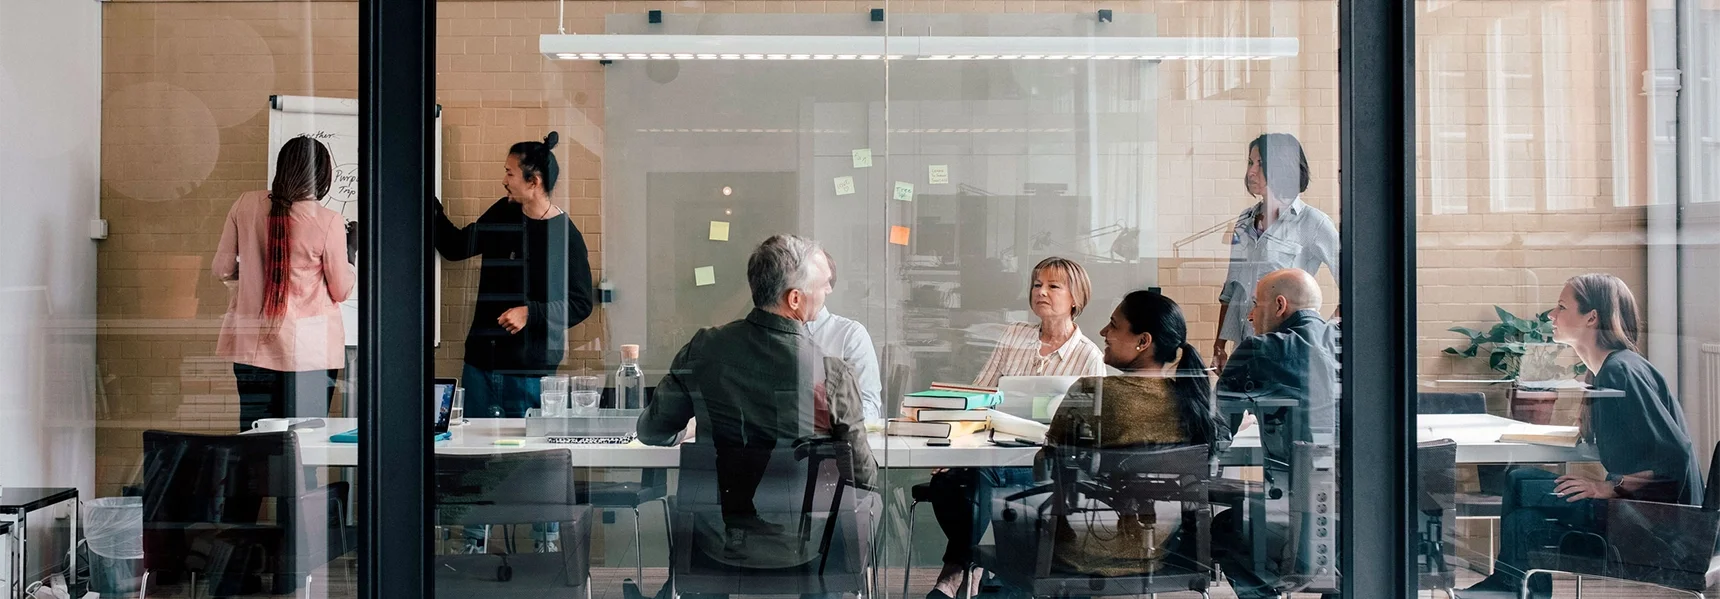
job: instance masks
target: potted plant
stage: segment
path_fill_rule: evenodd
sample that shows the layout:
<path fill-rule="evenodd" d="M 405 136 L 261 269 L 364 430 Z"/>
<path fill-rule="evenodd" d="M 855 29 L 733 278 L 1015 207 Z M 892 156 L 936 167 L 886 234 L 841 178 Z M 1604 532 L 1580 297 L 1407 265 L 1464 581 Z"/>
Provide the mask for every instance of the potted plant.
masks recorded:
<path fill-rule="evenodd" d="M 1520 318 L 1501 307 L 1494 306 L 1500 321 L 1484 332 L 1460 326 L 1447 329 L 1468 337 L 1468 346 L 1445 348 L 1444 353 L 1466 358 L 1477 358 L 1485 351 L 1490 369 L 1499 373 L 1501 378 L 1516 381 L 1551 381 L 1584 374 L 1587 370 L 1580 361 L 1571 367 L 1561 366 L 1558 361 L 1564 346 L 1553 342 L 1550 310 L 1538 314 L 1532 319 Z M 1514 384 L 1510 399 L 1512 418 L 1544 425 L 1550 421 L 1557 392 L 1543 390 L 1525 390 Z"/>

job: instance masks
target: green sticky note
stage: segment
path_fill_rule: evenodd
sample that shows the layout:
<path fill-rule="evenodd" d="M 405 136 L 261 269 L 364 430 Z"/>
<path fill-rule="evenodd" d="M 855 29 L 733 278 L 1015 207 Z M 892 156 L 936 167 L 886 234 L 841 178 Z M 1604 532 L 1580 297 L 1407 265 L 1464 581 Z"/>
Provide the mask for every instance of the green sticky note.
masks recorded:
<path fill-rule="evenodd" d="M 703 286 L 714 285 L 715 282 L 714 267 L 708 266 L 694 268 L 694 272 L 695 282 L 696 286 Z"/>
<path fill-rule="evenodd" d="M 709 239 L 713 241 L 729 241 L 730 223 L 722 221 L 710 221 Z"/>
<path fill-rule="evenodd" d="M 893 199 L 900 201 L 912 201 L 914 196 L 914 187 L 912 183 L 897 181 L 894 185 Z"/>
<path fill-rule="evenodd" d="M 856 149 L 852 150 L 852 164 L 854 168 L 870 168 L 872 165 L 872 152 L 868 147 L 861 149 Z"/>

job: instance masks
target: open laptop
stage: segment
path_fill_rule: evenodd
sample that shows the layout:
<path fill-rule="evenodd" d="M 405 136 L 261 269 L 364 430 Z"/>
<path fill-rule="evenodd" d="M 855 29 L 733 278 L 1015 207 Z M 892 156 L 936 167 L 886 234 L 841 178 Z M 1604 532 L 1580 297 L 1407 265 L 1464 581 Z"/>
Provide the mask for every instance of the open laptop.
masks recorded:
<path fill-rule="evenodd" d="M 999 379 L 998 390 L 1002 397 L 1002 403 L 995 409 L 1008 414 L 1041 422 L 1049 422 L 1068 390 L 1080 377 L 1076 376 L 1004 376 Z"/>
<path fill-rule="evenodd" d="M 433 427 L 432 438 L 437 441 L 447 440 L 451 438 L 449 431 L 454 395 L 459 382 L 455 378 L 435 378 L 433 382 L 433 387 L 429 403 Z M 347 431 L 329 436 L 329 441 L 333 443 L 358 443 L 358 428 Z"/>
<path fill-rule="evenodd" d="M 431 403 L 433 426 L 433 433 L 437 434 L 446 433 L 449 429 L 455 391 L 458 385 L 457 379 L 451 378 L 434 378 Z"/>

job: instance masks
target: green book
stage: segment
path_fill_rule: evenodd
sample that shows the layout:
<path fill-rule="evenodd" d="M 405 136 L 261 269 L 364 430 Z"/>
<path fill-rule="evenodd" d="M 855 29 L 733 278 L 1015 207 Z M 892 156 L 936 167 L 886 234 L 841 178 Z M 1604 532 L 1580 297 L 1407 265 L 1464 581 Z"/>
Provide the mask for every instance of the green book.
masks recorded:
<path fill-rule="evenodd" d="M 947 390 L 928 390 L 905 395 L 902 406 L 910 408 L 924 408 L 954 410 L 975 410 L 995 407 L 1001 403 L 1001 393 L 974 392 Z"/>

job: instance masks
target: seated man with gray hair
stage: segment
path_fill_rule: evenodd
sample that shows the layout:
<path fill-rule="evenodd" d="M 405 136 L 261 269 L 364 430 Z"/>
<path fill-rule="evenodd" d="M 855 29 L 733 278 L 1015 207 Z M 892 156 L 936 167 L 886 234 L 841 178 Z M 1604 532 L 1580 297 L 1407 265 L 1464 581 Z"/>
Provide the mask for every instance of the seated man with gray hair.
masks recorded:
<path fill-rule="evenodd" d="M 640 442 L 666 447 L 681 442 L 689 420 L 694 420 L 698 443 L 714 450 L 714 481 L 721 508 L 721 538 L 704 538 L 701 544 L 723 548 L 714 558 L 751 567 L 761 567 L 781 557 L 768 554 L 783 535 L 784 525 L 762 517 L 754 499 L 767 475 L 787 465 L 770 461 L 785 449 L 832 442 L 847 445 L 851 453 L 851 474 L 843 463 L 836 466 L 861 489 L 872 489 L 877 469 L 867 443 L 860 389 L 855 371 L 840 358 L 825 356 L 806 326 L 819 315 L 830 292 L 831 271 L 826 255 L 816 242 L 792 235 L 777 235 L 760 244 L 748 260 L 747 278 L 755 308 L 744 319 L 698 331 L 678 353 L 636 425 Z M 715 537 L 714 531 L 700 529 L 694 536 Z M 803 467 L 823 468 L 815 458 Z M 688 476 L 683 465 L 683 485 Z"/>
<path fill-rule="evenodd" d="M 1272 464 L 1291 464 L 1296 443 L 1330 444 L 1336 431 L 1336 404 L 1340 392 L 1338 374 L 1338 328 L 1320 316 L 1322 294 L 1314 277 L 1302 269 L 1290 268 L 1269 272 L 1256 284 L 1254 306 L 1248 317 L 1258 334 L 1244 338 L 1223 368 L 1216 386 L 1219 397 L 1245 405 L 1262 400 L 1293 400 L 1291 406 L 1259 407 L 1262 446 L 1268 466 L 1266 474 L 1270 482 L 1273 476 Z M 1246 522 L 1246 510 L 1236 506 L 1213 517 L 1213 558 L 1222 564 L 1238 599 L 1277 597 L 1281 590 L 1296 590 L 1295 572 L 1281 571 L 1291 559 L 1312 560 L 1314 556 L 1296 555 L 1286 502 L 1267 502 L 1266 522 Z M 1267 534 L 1266 555 L 1252 555 L 1252 535 Z M 1281 484 L 1294 484 L 1295 476 L 1277 475 Z"/>

